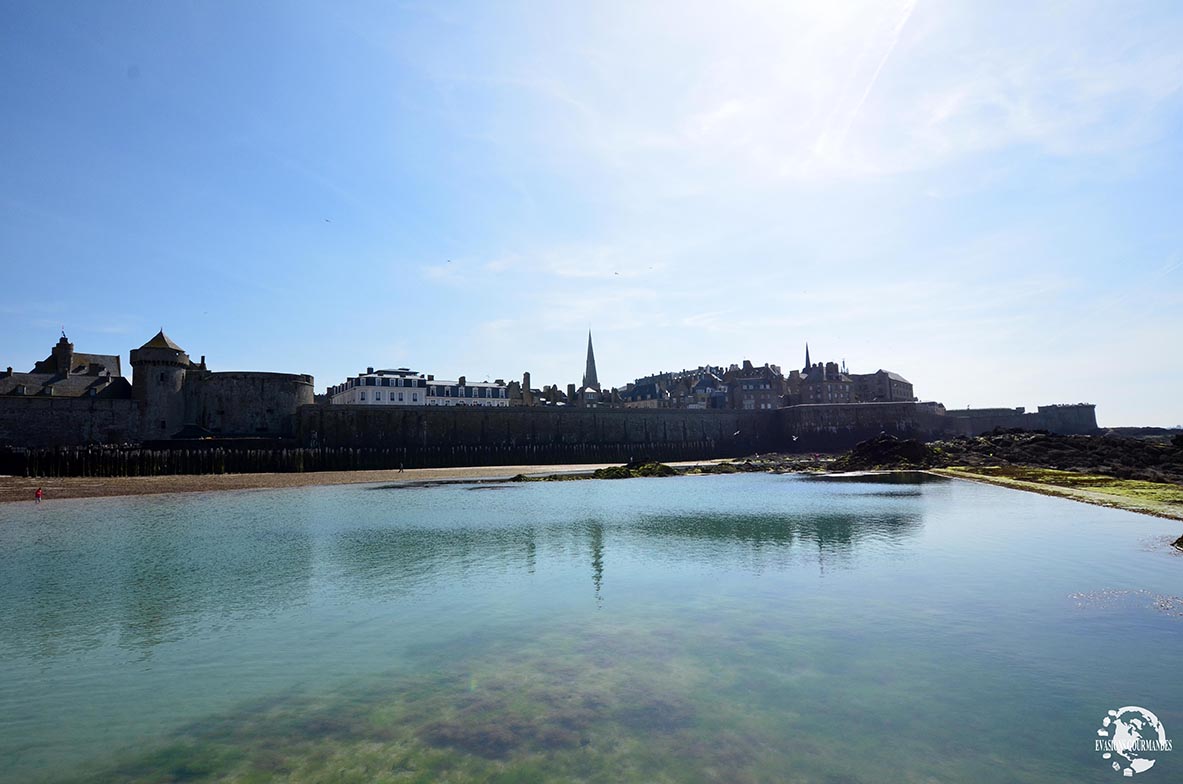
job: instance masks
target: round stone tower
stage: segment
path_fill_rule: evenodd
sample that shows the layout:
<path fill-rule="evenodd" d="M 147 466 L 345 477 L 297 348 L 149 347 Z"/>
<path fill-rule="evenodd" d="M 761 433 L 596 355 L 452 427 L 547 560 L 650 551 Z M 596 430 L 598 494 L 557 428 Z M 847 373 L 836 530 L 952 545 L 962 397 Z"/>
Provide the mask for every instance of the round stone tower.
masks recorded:
<path fill-rule="evenodd" d="M 184 381 L 191 364 L 186 352 L 161 331 L 141 347 L 130 352 L 130 360 L 133 371 L 133 397 L 139 404 L 140 425 L 139 432 L 141 440 L 166 439 L 183 428 L 185 415 Z"/>

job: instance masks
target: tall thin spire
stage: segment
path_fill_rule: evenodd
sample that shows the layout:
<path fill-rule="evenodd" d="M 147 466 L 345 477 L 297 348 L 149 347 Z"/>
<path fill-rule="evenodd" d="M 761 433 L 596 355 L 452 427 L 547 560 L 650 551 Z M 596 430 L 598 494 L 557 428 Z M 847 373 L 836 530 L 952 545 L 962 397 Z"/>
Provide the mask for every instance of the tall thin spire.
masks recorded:
<path fill-rule="evenodd" d="M 592 342 L 591 331 L 589 330 L 585 373 L 583 377 L 582 387 L 600 391 L 600 386 L 598 380 Z"/>
<path fill-rule="evenodd" d="M 805 363 L 804 370 L 808 371 L 811 366 L 810 356 L 809 351 L 808 343 L 806 341 L 805 348 Z"/>

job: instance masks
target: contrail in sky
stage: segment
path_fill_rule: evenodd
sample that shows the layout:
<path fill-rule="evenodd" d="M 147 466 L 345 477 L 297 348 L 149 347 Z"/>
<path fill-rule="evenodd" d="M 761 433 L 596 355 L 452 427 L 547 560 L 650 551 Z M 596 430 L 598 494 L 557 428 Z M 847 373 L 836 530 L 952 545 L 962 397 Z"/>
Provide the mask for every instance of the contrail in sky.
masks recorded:
<path fill-rule="evenodd" d="M 891 31 L 887 48 L 860 98 L 850 113 L 849 118 L 842 132 L 838 137 L 836 148 L 840 148 L 877 81 L 881 72 L 897 46 L 900 36 L 916 7 L 918 0 L 906 0 L 903 7 L 901 16 Z"/>

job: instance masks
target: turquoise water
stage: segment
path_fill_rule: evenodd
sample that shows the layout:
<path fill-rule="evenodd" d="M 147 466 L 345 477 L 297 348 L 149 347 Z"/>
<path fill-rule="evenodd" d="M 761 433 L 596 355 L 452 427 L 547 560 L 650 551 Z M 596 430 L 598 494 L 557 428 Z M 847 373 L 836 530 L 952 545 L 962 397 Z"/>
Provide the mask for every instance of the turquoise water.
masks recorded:
<path fill-rule="evenodd" d="M 1042 782 L 1119 780 L 1092 746 L 1106 710 L 1136 704 L 1157 713 L 1169 736 L 1183 738 L 1183 560 L 1168 544 L 1181 533 L 1176 522 L 963 482 L 835 481 L 791 476 L 741 475 L 642 480 L 391 488 L 359 486 L 0 505 L 0 781 L 557 781 Z M 1183 781 L 1183 749 L 1164 755 L 1139 781 Z"/>

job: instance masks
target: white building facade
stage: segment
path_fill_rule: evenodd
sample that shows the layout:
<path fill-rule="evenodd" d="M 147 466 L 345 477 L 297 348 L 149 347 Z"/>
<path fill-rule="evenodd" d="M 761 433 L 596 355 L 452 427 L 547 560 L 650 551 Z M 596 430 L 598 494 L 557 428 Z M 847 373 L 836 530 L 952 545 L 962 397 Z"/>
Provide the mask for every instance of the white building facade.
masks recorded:
<path fill-rule="evenodd" d="M 433 375 L 420 373 L 406 368 L 376 370 L 368 367 L 366 372 L 327 389 L 330 404 L 353 405 L 419 406 L 468 406 L 509 407 L 508 389 L 504 381 L 468 383 L 464 376 L 455 381 L 435 379 Z"/>
<path fill-rule="evenodd" d="M 456 381 L 434 380 L 430 375 L 427 384 L 427 405 L 442 406 L 466 406 L 509 407 L 508 388 L 502 379 L 492 382 L 469 382 L 462 376 Z"/>
<path fill-rule="evenodd" d="M 427 406 L 427 384 L 430 377 L 406 368 L 379 370 L 368 368 L 366 372 L 356 377 L 350 377 L 344 383 L 328 388 L 328 396 L 331 404 L 370 405 Z"/>

